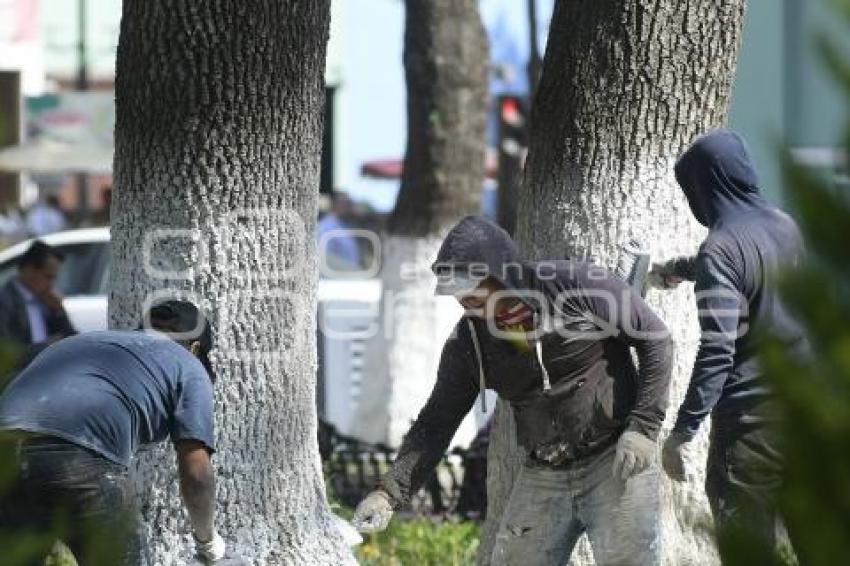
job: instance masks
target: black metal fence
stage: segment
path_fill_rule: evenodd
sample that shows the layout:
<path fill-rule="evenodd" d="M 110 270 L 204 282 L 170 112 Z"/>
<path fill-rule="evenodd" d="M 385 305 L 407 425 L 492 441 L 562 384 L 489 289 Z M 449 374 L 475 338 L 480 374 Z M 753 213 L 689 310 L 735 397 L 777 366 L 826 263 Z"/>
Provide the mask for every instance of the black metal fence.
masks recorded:
<path fill-rule="evenodd" d="M 423 488 L 413 499 L 406 512 L 425 515 L 453 515 L 474 520 L 482 519 L 486 510 L 486 461 L 487 439 L 486 431 L 482 431 L 468 449 L 456 448 L 446 454 Z M 328 489 L 338 503 L 353 508 L 370 491 L 375 487 L 379 479 L 388 469 L 395 457 L 395 450 L 383 444 L 368 443 L 339 433 L 328 423 L 320 420 L 319 433 L 319 445 Z"/>

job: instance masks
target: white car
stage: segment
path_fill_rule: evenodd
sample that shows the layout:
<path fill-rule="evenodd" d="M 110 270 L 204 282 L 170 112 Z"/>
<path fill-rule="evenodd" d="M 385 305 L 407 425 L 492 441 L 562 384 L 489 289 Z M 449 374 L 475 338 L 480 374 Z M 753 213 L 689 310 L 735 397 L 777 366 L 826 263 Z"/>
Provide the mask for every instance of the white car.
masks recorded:
<path fill-rule="evenodd" d="M 75 328 L 82 332 L 107 328 L 107 282 L 110 258 L 110 236 L 108 227 L 60 232 L 39 238 L 58 250 L 64 257 L 57 279 L 56 288 L 65 298 L 64 305 L 70 319 Z M 16 274 L 18 259 L 31 244 L 33 240 L 27 240 L 0 252 L 0 286 Z"/>
<path fill-rule="evenodd" d="M 341 432 L 348 434 L 359 397 L 366 332 L 373 327 L 378 317 L 381 288 L 380 279 L 322 279 L 318 283 L 318 295 L 320 328 L 329 330 L 319 334 L 319 391 L 318 400 L 320 413 Z M 106 329 L 108 325 L 107 304 L 108 278 L 111 252 L 109 227 L 101 227 L 60 232 L 44 236 L 40 239 L 58 250 L 64 257 L 56 283 L 57 290 L 65 297 L 64 306 L 74 327 L 81 332 Z M 27 240 L 0 252 L 0 285 L 15 275 L 19 258 L 33 241 Z"/>

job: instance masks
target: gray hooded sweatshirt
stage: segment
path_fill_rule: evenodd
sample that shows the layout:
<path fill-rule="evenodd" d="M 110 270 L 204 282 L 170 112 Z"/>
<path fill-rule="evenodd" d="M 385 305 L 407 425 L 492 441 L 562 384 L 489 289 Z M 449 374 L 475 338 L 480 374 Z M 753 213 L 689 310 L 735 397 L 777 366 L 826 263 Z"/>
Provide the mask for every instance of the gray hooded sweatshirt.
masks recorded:
<path fill-rule="evenodd" d="M 448 233 L 434 266 L 435 274 L 450 269 L 490 274 L 521 297 L 533 309 L 536 331 L 529 333 L 531 347 L 522 350 L 496 332 L 481 318 L 464 315 L 443 347 L 435 388 L 404 440 L 395 463 L 380 483 L 398 505 L 405 502 L 420 488 L 442 456 L 459 425 L 484 387 L 493 389 L 514 408 L 519 442 L 529 454 L 529 464 L 554 465 L 536 460 L 535 455 L 557 447 L 559 466 L 567 466 L 595 455 L 612 445 L 624 430 L 633 430 L 655 440 L 665 414 L 671 370 L 672 344 L 665 325 L 627 284 L 601 267 L 579 261 L 523 262 L 515 243 L 504 230 L 482 217 L 466 217 Z M 629 348 L 635 348 L 639 367 L 634 365 Z"/>

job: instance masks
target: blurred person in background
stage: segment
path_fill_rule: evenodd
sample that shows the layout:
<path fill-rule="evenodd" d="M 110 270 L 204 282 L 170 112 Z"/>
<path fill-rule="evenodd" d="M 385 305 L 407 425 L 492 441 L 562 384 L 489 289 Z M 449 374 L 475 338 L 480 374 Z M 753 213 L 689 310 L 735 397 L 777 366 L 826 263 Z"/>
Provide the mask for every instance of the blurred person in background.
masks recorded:
<path fill-rule="evenodd" d="M 108 226 L 110 222 L 113 191 L 111 186 L 105 188 L 102 194 L 103 202 L 103 206 L 97 217 L 97 221 L 98 225 L 104 225 Z"/>
<path fill-rule="evenodd" d="M 61 231 L 65 229 L 67 225 L 67 220 L 61 208 L 57 195 L 49 195 L 44 200 L 40 201 L 27 212 L 26 219 L 26 226 L 27 230 L 32 237 L 37 237 Z"/>
<path fill-rule="evenodd" d="M 0 247 L 10 245 L 26 237 L 26 228 L 23 216 L 20 210 L 17 206 L 8 204 L 0 214 L 0 243 Z"/>
<path fill-rule="evenodd" d="M 320 253 L 324 254 L 324 264 L 331 268 L 346 271 L 359 270 L 361 265 L 361 254 L 356 238 L 352 236 L 350 223 L 354 216 L 354 203 L 345 193 L 335 192 L 331 199 L 330 210 L 319 220 L 317 230 L 317 237 L 320 247 Z"/>
<path fill-rule="evenodd" d="M 153 306 L 138 331 L 98 331 L 71 337 L 43 351 L 13 380 L 0 397 L 0 438 L 5 448 L 14 445 L 14 482 L 11 490 L 0 498 L 0 528 L 50 533 L 55 519 L 65 517 L 67 532 L 62 536 L 80 564 L 104 563 L 103 549 L 125 546 L 124 537 L 134 525 L 128 476 L 130 464 L 140 448 L 170 438 L 177 454 L 180 490 L 192 526 L 197 557 L 209 563 L 224 557 L 226 545 L 214 527 L 215 477 L 210 455 L 214 452 L 213 373 L 209 355 L 212 345 L 211 328 L 205 316 L 193 304 L 183 301 L 166 301 Z M 139 562 L 132 544 L 117 549 L 133 564 Z"/>
<path fill-rule="evenodd" d="M 19 260 L 17 275 L 0 288 L 0 340 L 11 342 L 26 350 L 31 348 L 38 349 L 76 333 L 62 304 L 62 297 L 54 288 L 63 257 L 58 251 L 40 240 L 35 240 Z"/>

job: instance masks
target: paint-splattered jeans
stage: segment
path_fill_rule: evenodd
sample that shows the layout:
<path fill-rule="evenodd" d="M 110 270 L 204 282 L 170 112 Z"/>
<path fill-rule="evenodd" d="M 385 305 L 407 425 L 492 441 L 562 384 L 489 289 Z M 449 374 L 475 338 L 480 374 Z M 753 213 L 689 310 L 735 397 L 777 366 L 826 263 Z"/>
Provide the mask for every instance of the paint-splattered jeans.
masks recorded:
<path fill-rule="evenodd" d="M 567 469 L 551 469 L 525 466 L 516 481 L 500 526 L 491 560 L 492 566 L 559 566 L 566 564 L 581 534 L 587 533 L 596 563 L 605 566 L 629 565 L 654 566 L 660 563 L 659 534 L 659 467 L 654 466 L 625 482 L 611 475 L 615 450 L 613 446 L 600 455 Z"/>

